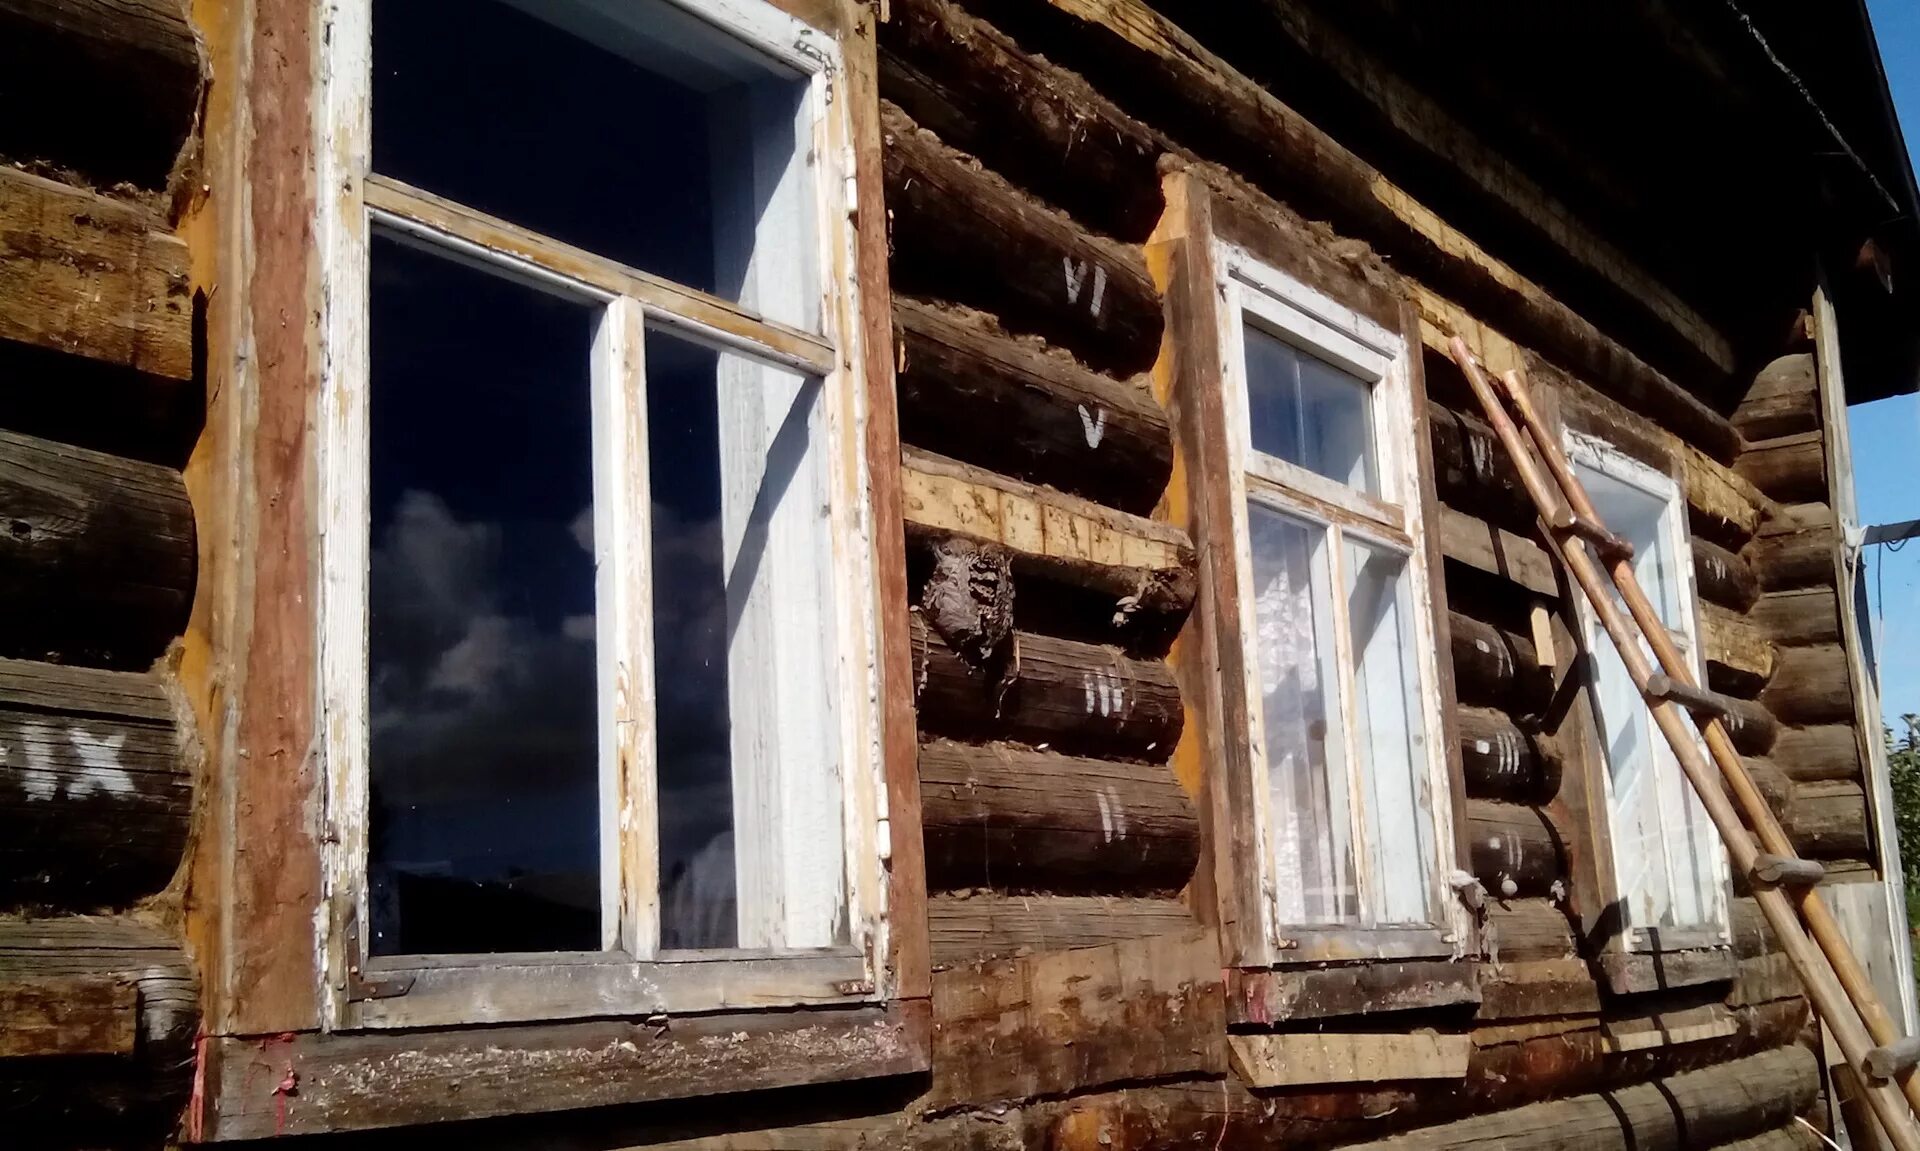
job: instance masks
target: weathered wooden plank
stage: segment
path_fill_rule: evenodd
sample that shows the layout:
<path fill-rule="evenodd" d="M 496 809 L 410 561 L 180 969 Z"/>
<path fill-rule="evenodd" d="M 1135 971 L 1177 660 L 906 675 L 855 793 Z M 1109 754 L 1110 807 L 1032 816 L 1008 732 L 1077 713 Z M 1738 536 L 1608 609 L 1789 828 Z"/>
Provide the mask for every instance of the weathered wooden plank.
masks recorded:
<path fill-rule="evenodd" d="M 923 1000 L 890 1007 L 769 1014 L 764 1012 L 676 1018 L 669 1024 L 615 1021 L 487 1029 L 483 1043 L 472 1032 L 452 1031 L 401 1036 L 300 1034 L 266 1040 L 220 1039 L 208 1043 L 206 1139 L 227 1141 L 417 1125 L 525 1112 L 530 1098 L 539 1098 L 541 1110 L 558 1110 L 709 1095 L 715 1086 L 796 1087 L 845 1079 L 910 1074 L 928 1067 L 928 1028 Z"/>
<path fill-rule="evenodd" d="M 976 887 L 1069 894 L 1176 892 L 1189 880 L 1199 853 L 1198 812 L 1166 766 L 1083 759 L 1004 744 L 967 745 L 938 740 L 922 745 L 919 759 L 929 887 L 939 890 Z"/>
<path fill-rule="evenodd" d="M 13 111 L 0 126 L 0 154 L 79 170 L 104 186 L 126 181 L 147 189 L 162 189 L 193 126 L 200 93 L 202 65 L 198 42 L 177 0 L 0 0 L 0 101 Z"/>
<path fill-rule="evenodd" d="M 1469 961 L 1408 961 L 1400 962 L 1367 962 L 1338 967 L 1267 970 L 1236 970 L 1229 973 L 1227 1008 L 1229 1023 L 1264 1026 L 1296 1020 L 1373 1015 L 1479 1003 L 1478 965 Z"/>
<path fill-rule="evenodd" d="M 1827 483 L 1824 438 L 1817 430 L 1747 444 L 1735 464 L 1736 471 L 1773 499 L 1783 502 L 1810 502 L 1827 498 Z"/>
<path fill-rule="evenodd" d="M 1594 962 L 1604 981 L 1605 989 L 1615 995 L 1636 995 L 1730 981 L 1738 974 L 1737 956 L 1728 948 L 1700 948 L 1656 953 L 1611 951 L 1601 953 Z"/>
<path fill-rule="evenodd" d="M 128 902 L 166 888 L 179 864 L 186 843 L 193 781 L 172 706 L 156 676 L 0 659 L 0 901 L 40 905 L 95 906 Z"/>
<path fill-rule="evenodd" d="M 138 992 L 132 981 L 109 975 L 78 975 L 72 976 L 0 981 L 0 1058 L 76 1055 L 128 1055 L 134 1052 L 138 1028 Z"/>
<path fill-rule="evenodd" d="M 1778 737 L 1771 757 L 1787 777 L 1799 782 L 1847 779 L 1857 780 L 1861 777 L 1859 740 L 1856 730 L 1849 722 L 1784 728 Z"/>
<path fill-rule="evenodd" d="M 1099 946 L 1127 939 L 1179 933 L 1197 926 L 1192 910 L 1176 898 L 1159 898 L 1047 895 L 1005 895 L 977 892 L 934 895 L 929 902 L 929 928 L 934 964 L 948 966 L 1022 954 Z"/>
<path fill-rule="evenodd" d="M 1488 904 L 1485 947 L 1488 953 L 1496 962 L 1573 957 L 1576 953 L 1573 925 L 1567 914 L 1559 904 L 1547 899 L 1523 898 L 1511 900 L 1497 900 Z"/>
<path fill-rule="evenodd" d="M 1789 834 L 1801 856 L 1818 859 L 1869 859 L 1872 845 L 1872 821 L 1862 783 L 1850 780 L 1827 780 L 1797 784 L 1783 816 Z"/>
<path fill-rule="evenodd" d="M 193 515 L 181 477 L 171 470 L 8 432 L 0 432 L 0 508 L 4 508 L 4 530 L 0 530 L 0 599 L 9 604 L 10 616 L 0 655 L 120 667 L 146 667 L 184 627 L 195 587 L 196 551 Z"/>
<path fill-rule="evenodd" d="M 1519 1147 L 1544 1151 L 1684 1151 L 1769 1130 L 1783 1124 L 1811 1105 L 1820 1090 L 1816 1057 L 1804 1048 L 1789 1047 L 1722 1065 L 1598 1095 L 1585 1095 L 1457 1121 L 1357 1147 L 1356 1151 L 1454 1151 Z"/>
<path fill-rule="evenodd" d="M 1558 837 L 1541 810 L 1516 804 L 1468 799 L 1466 807 L 1466 825 L 1473 872 L 1490 894 L 1500 898 L 1543 895 L 1565 877 L 1565 865 Z"/>
<path fill-rule="evenodd" d="M 1015 572 L 1086 589 L 1111 598 L 1130 615 L 1137 611 L 1181 619 L 1196 595 L 1194 551 L 1185 533 L 1172 525 L 1123 512 L 920 451 L 906 451 L 902 479 L 903 511 L 910 536 L 929 538 L 958 536 L 1008 548 Z"/>
<path fill-rule="evenodd" d="M 1163 325 L 1160 304 L 1139 250 L 1090 234 L 1060 212 L 1028 199 L 996 175 L 976 166 L 918 126 L 901 110 L 885 104 L 887 198 L 894 220 L 892 278 L 897 291 L 981 307 L 996 314 L 1005 327 L 1042 336 L 1097 369 L 1131 374 L 1148 368 L 1157 353 Z"/>
<path fill-rule="evenodd" d="M 1542 1018 L 1595 1013 L 1602 1009 L 1598 985 L 1585 959 L 1569 958 L 1518 959 L 1489 965 L 1480 978 L 1481 1004 L 1475 1018 L 1484 1021 Z"/>
<path fill-rule="evenodd" d="M 989 963 L 937 973 L 933 984 L 934 1076 L 926 1106 L 937 1110 L 963 1103 L 984 1104 L 1087 1089 L 1114 1082 L 1162 1078 L 1177 1074 L 1217 1074 L 1225 1069 L 1225 1008 L 1218 942 L 1210 932 L 1193 932 Z"/>
<path fill-rule="evenodd" d="M 1005 333 L 991 317 L 973 310 L 898 298 L 893 305 L 900 350 L 897 378 L 902 439 L 914 447 L 1132 512 L 1149 512 L 1164 489 L 1172 466 L 1172 441 L 1166 417 L 1143 385 L 1090 372 L 1061 351 Z"/>
<path fill-rule="evenodd" d="M 1555 599 L 1560 595 L 1555 566 L 1545 548 L 1534 540 L 1442 504 L 1440 530 L 1443 558 L 1480 572 L 1509 580 L 1527 591 L 1544 598 Z"/>
<path fill-rule="evenodd" d="M 1338 1083 L 1372 1083 L 1422 1079 L 1461 1079 L 1467 1074 L 1472 1048 L 1470 1036 L 1414 1032 L 1410 1034 L 1334 1033 L 1237 1034 L 1228 1039 L 1234 1070 L 1247 1085 L 1258 1088 L 1294 1087 Z"/>
<path fill-rule="evenodd" d="M 1788 724 L 1804 725 L 1851 722 L 1853 717 L 1853 697 L 1847 673 L 1847 656 L 1840 644 L 1780 648 L 1777 655 L 1774 674 L 1759 699 L 1777 719 Z"/>
<path fill-rule="evenodd" d="M 970 740 L 1004 739 L 1071 754 L 1163 760 L 1171 755 L 1184 721 L 1180 692 L 1164 662 L 1130 659 L 1109 648 L 1027 633 L 1015 633 L 1012 662 L 1005 671 L 973 669 L 916 615 L 911 630 L 921 732 Z"/>
<path fill-rule="evenodd" d="M 1762 368 L 1732 417 L 1735 426 L 1750 443 L 1817 430 L 1820 422 L 1819 401 L 1814 356 L 1806 351 L 1780 356 Z"/>
<path fill-rule="evenodd" d="M 173 380 L 189 380 L 193 371 L 187 249 L 183 241 L 156 229 L 154 219 L 138 209 L 0 165 L 0 338 L 102 361 Z"/>
<path fill-rule="evenodd" d="M 1717 1003 L 1655 1013 L 1651 1015 L 1602 1020 L 1601 1025 L 1612 1051 L 1623 1053 L 1657 1047 L 1694 1043 L 1730 1036 L 1738 1032 L 1738 1022 L 1732 1012 Z"/>
<path fill-rule="evenodd" d="M 1708 664 L 1708 685 L 1713 691 L 1751 696 L 1765 685 L 1773 673 L 1775 664 L 1775 649 L 1765 632 L 1751 617 L 1738 614 L 1711 601 L 1698 604 L 1698 620 L 1702 653 Z"/>

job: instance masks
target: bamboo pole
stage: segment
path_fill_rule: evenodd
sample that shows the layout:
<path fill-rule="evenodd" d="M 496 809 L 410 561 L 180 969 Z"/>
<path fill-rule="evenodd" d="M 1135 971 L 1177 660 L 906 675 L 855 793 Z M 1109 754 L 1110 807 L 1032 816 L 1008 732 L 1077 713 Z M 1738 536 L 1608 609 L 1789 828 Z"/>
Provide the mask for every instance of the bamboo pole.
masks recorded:
<path fill-rule="evenodd" d="M 1800 917 L 1822 950 L 1876 1047 L 1887 1047 L 1903 1039 L 1837 922 L 1816 889 L 1809 887 L 1796 891 Z M 1695 714 L 1711 754 L 1766 853 L 1791 858 L 1798 854 L 1772 807 L 1752 779 L 1719 716 Z M 1561 453 L 1516 371 L 1507 371 L 1501 378 L 1507 394 L 1576 517 L 1598 518 L 1585 489 Z M 1699 688 L 1692 666 L 1679 652 L 1640 585 L 1629 561 L 1621 560 L 1612 563 L 1612 578 L 1667 676 L 1683 688 Z M 1920 1114 L 1920 1077 L 1910 1065 L 1895 1076 L 1913 1111 Z"/>
<path fill-rule="evenodd" d="M 1755 891 L 1755 899 L 1850 1066 L 1860 1068 L 1874 1042 L 1822 952 L 1808 936 L 1785 891 L 1764 886 Z M 1676 704 L 1648 699 L 1649 709 L 1728 849 L 1735 866 L 1744 874 L 1753 869 L 1758 849 L 1714 770 L 1709 768 Z M 1551 550 L 1578 582 L 1643 697 L 1653 671 L 1608 588 L 1601 566 L 1578 540 L 1563 540 L 1558 530 L 1546 533 Z M 1548 488 L 1533 452 L 1462 340 L 1455 336 L 1450 348 L 1507 452 L 1544 513 L 1550 508 L 1568 511 L 1568 505 L 1538 499 Z M 1864 1082 L 1864 1095 L 1898 1151 L 1920 1151 L 1920 1126 L 1897 1088 L 1883 1081 Z M 1584 491 L 1540 426 L 1541 455 L 1563 468 L 1572 485 L 1564 490 L 1574 516 L 1580 515 Z M 1613 575 L 1624 599 L 1650 609 L 1628 563 L 1621 561 Z M 1637 611 L 1633 617 L 1657 652 L 1666 635 L 1663 624 L 1646 627 Z M 1730 778 L 1740 780 L 1757 800 L 1758 793 L 1736 756 Z M 1675 678 L 1691 684 L 1691 672 L 1682 665 Z"/>

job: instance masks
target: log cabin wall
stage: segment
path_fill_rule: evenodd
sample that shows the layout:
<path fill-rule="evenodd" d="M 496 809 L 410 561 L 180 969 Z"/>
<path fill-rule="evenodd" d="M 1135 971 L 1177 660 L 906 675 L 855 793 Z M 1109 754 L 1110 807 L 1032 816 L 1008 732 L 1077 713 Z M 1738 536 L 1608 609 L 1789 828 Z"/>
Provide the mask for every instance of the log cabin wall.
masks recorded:
<path fill-rule="evenodd" d="M 1659 277 L 1644 271 L 1304 6 L 1165 18 L 1136 0 L 886 0 L 879 45 L 931 954 L 935 1049 L 930 1079 L 648 1110 L 465 1127 L 475 1144 L 564 1136 L 581 1146 L 1039 1148 L 1249 1147 L 1456 1146 L 1809 1147 L 1826 1114 L 1798 987 L 1750 900 L 1734 899 L 1732 948 L 1693 972 L 1611 963 L 1590 938 L 1591 841 L 1575 786 L 1592 770 L 1565 702 L 1578 688 L 1577 624 L 1512 471 L 1441 349 L 1457 333 L 1495 366 L 1522 366 L 1555 397 L 1558 416 L 1682 477 L 1710 685 L 1735 699 L 1735 733 L 1806 853 L 1863 875 L 1872 850 L 1833 589 L 1832 534 L 1810 357 L 1791 347 L 1761 370 Z M 107 120 L 62 106 L 1 121 L 0 364 L 28 384 L 0 395 L 0 489 L 10 492 L 0 558 L 16 620 L 0 657 L 0 878 L 0 1113 L 61 1125 L 59 1142 L 134 1145 L 166 1137 L 186 1103 L 199 1005 L 173 878 L 189 833 L 196 751 L 165 654 L 195 600 L 195 521 L 181 476 L 206 409 L 185 242 L 204 51 L 170 0 L 99 5 L 140 18 L 92 24 L 27 0 L 0 0 L 0 76 L 92 68 Z M 1252 985 L 1222 973 L 1206 783 L 1186 628 L 1199 595 L 1201 554 L 1172 511 L 1185 498 L 1174 425 L 1152 388 L 1166 351 L 1166 309 L 1148 258 L 1170 175 L 1199 181 L 1243 227 L 1267 231 L 1403 299 L 1419 315 L 1446 607 L 1442 628 L 1464 793 L 1465 864 L 1488 896 L 1472 963 L 1345 966 Z M 1501 205 L 1457 224 L 1553 248 L 1555 275 L 1524 276 L 1266 89 L 1239 36 L 1276 34 L 1353 78 L 1414 138 L 1478 180 Z M 1234 1038 L 1303 1033 L 1335 1033 L 1301 1060 L 1378 1058 L 1343 1083 L 1251 1089 Z M 244 985 L 249 952 L 307 943 L 256 892 L 222 967 Z M 297 477 L 298 430 L 232 425 Z M 1404 1078 L 1401 1043 L 1458 1056 L 1446 1078 Z M 244 164 L 243 116 L 216 115 L 208 152 Z M 299 290 L 224 302 L 267 318 Z M 261 988 L 251 1018 L 273 1020 L 273 988 Z M 283 318 L 273 355 L 302 351 Z"/>
<path fill-rule="evenodd" d="M 197 526 L 182 473 L 204 420 L 201 344 L 187 242 L 176 228 L 191 185 L 205 69 L 200 42 L 176 0 L 54 4 L 0 2 L 0 75 L 8 110 L 0 125 L 0 586 L 8 620 L 0 644 L 0 1115 L 9 1145 L 151 1146 L 171 1135 L 190 1092 L 199 977 L 183 940 L 181 872 L 192 824 L 199 759 L 197 725 L 177 686 L 178 649 L 197 587 Z"/>

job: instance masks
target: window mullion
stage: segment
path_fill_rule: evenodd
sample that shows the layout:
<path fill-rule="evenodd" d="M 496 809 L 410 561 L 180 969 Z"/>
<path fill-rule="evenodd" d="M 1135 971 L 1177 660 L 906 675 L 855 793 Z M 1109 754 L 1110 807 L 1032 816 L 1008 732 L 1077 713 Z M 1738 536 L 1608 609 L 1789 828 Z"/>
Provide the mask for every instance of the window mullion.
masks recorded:
<path fill-rule="evenodd" d="M 1367 820 L 1366 768 L 1361 747 L 1356 714 L 1355 659 L 1351 642 L 1344 533 L 1339 525 L 1329 525 L 1326 538 L 1329 606 L 1336 673 L 1334 687 L 1347 785 L 1347 804 L 1356 883 L 1362 924 L 1371 927 L 1378 904 L 1374 856 L 1366 836 Z"/>
<path fill-rule="evenodd" d="M 657 951 L 659 904 L 653 639 L 651 623 L 651 541 L 645 367 L 645 317 L 640 301 L 623 295 L 608 303 L 595 338 L 593 372 L 593 443 L 597 669 L 601 793 L 602 933 L 604 944 L 641 959 Z"/>

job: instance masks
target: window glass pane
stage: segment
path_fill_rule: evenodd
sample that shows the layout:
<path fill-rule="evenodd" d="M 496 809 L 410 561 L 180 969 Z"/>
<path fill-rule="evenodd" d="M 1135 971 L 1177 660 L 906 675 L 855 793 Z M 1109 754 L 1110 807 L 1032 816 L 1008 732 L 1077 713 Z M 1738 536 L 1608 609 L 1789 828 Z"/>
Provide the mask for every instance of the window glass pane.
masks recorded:
<path fill-rule="evenodd" d="M 822 947 L 845 940 L 844 847 L 838 731 L 832 545 L 821 382 L 651 330 L 646 351 L 653 527 L 652 550 L 658 697 L 662 947 Z"/>
<path fill-rule="evenodd" d="M 1586 628 L 1596 668 L 1595 697 L 1612 793 L 1610 814 L 1618 885 L 1628 925 L 1643 928 L 1696 926 L 1719 921 L 1718 837 L 1664 736 L 1657 729 L 1616 648 L 1595 622 Z M 1687 586 L 1672 536 L 1678 502 L 1607 475 L 1586 464 L 1576 464 L 1578 474 L 1606 525 L 1634 545 L 1636 575 L 1658 614 L 1689 655 Z M 1624 615 L 1626 605 L 1615 593 L 1616 603 Z M 1652 662 L 1651 650 L 1643 644 L 1642 653 Z"/>
<path fill-rule="evenodd" d="M 1367 788 L 1366 823 L 1379 890 L 1370 918 L 1381 924 L 1425 924 L 1433 919 L 1429 890 L 1431 863 L 1434 857 L 1426 741 L 1421 706 L 1418 650 L 1413 623 L 1412 582 L 1406 558 L 1350 540 L 1346 545 L 1347 599 L 1354 670 L 1356 738 Z"/>
<path fill-rule="evenodd" d="M 592 252 L 745 305 L 772 319 L 819 330 L 807 80 L 662 0 L 376 0 L 373 8 L 373 170 Z"/>
<path fill-rule="evenodd" d="M 1370 385 L 1365 381 L 1301 350 L 1248 322 L 1244 326 L 1251 445 L 1255 451 L 1281 459 L 1364 492 L 1377 494 L 1379 488 L 1370 411 Z"/>
<path fill-rule="evenodd" d="M 1250 502 L 1247 507 L 1252 557 L 1256 660 L 1259 678 L 1277 918 L 1281 924 L 1345 923 L 1359 914 L 1351 838 L 1351 823 L 1337 720 L 1337 678 L 1333 669 L 1327 529 L 1301 522 Z"/>
<path fill-rule="evenodd" d="M 589 358 L 598 311 L 376 234 L 371 245 L 369 692 L 370 696 L 370 946 L 374 954 L 528 951 L 600 948 L 600 911 Z"/>

